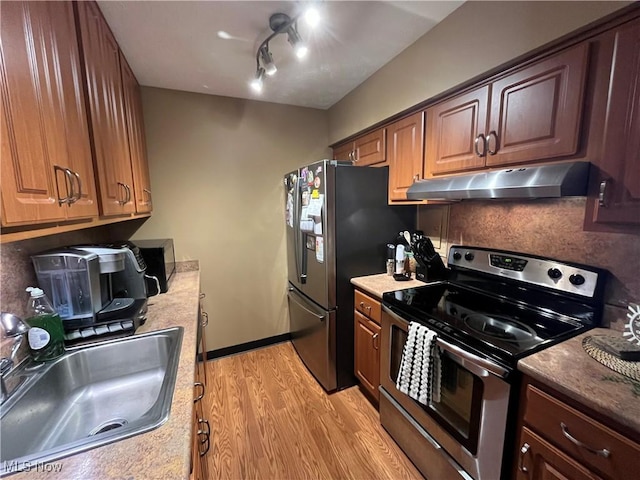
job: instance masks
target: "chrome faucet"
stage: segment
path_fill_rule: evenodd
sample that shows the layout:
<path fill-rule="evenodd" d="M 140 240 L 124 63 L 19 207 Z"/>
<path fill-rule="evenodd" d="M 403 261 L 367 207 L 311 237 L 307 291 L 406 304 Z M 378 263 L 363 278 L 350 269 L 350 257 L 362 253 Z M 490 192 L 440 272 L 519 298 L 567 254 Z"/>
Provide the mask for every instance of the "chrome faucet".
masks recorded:
<path fill-rule="evenodd" d="M 10 313 L 2 312 L 0 316 L 0 322 L 2 326 L 4 338 L 15 338 L 11 349 L 11 353 L 9 358 L 4 357 L 0 359 L 0 405 L 8 398 L 9 394 L 6 387 L 5 380 L 5 376 L 13 369 L 15 357 L 23 341 L 24 334 L 28 332 L 29 328 L 20 318 Z"/>

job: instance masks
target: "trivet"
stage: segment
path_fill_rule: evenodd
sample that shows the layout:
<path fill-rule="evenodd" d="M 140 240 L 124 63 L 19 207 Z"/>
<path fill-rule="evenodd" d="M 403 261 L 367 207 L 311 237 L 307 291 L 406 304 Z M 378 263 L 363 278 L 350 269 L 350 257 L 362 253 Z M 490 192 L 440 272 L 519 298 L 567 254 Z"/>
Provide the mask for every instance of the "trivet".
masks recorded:
<path fill-rule="evenodd" d="M 591 336 L 588 336 L 583 339 L 582 344 L 583 349 L 593 358 L 602 364 L 614 371 L 639 382 L 640 382 L 640 362 L 637 362 L 622 360 L 594 345 Z"/>

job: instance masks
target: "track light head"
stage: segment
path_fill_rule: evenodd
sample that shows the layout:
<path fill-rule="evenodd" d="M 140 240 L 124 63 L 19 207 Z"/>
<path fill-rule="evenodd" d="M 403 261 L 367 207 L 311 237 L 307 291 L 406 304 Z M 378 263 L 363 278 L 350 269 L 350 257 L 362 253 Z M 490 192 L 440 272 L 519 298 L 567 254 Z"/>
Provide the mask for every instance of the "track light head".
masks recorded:
<path fill-rule="evenodd" d="M 308 49 L 302 40 L 294 25 L 291 25 L 287 30 L 288 40 L 294 49 L 294 51 L 298 59 L 304 58 L 308 54 Z"/>
<path fill-rule="evenodd" d="M 273 60 L 271 52 L 269 51 L 268 44 L 264 44 L 260 49 L 260 58 L 265 71 L 266 75 L 273 76 L 277 72 L 277 68 Z"/>
<path fill-rule="evenodd" d="M 255 77 L 251 82 L 250 85 L 252 89 L 255 93 L 261 93 L 263 88 L 263 82 L 265 71 L 265 69 L 259 66 L 256 72 Z"/>

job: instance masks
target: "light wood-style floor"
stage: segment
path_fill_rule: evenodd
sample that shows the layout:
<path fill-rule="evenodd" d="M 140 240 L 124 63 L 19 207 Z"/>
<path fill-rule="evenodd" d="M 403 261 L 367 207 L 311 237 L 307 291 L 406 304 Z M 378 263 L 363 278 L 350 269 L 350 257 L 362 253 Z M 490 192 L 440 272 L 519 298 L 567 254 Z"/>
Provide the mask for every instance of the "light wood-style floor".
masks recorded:
<path fill-rule="evenodd" d="M 356 386 L 328 396 L 304 366 L 290 343 L 286 342 L 241 354 L 208 361 L 206 365 L 208 381 L 206 397 L 211 427 L 211 448 L 207 456 L 210 478 L 215 479 L 423 479 L 421 475 L 381 426 L 377 412 Z"/>

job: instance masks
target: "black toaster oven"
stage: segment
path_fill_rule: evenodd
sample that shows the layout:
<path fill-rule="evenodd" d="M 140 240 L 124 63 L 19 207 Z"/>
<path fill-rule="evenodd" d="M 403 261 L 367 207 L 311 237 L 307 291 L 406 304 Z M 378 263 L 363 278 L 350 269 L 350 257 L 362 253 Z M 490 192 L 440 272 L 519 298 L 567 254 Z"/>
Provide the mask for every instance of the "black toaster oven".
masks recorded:
<path fill-rule="evenodd" d="M 171 278 L 175 272 L 175 257 L 173 239 L 153 239 L 149 240 L 134 240 L 133 243 L 138 247 L 143 258 L 146 264 L 146 274 L 151 277 L 157 277 L 161 292 L 157 292 L 157 286 L 155 280 L 147 277 L 147 289 L 150 295 L 161 293 L 167 293 Z"/>

